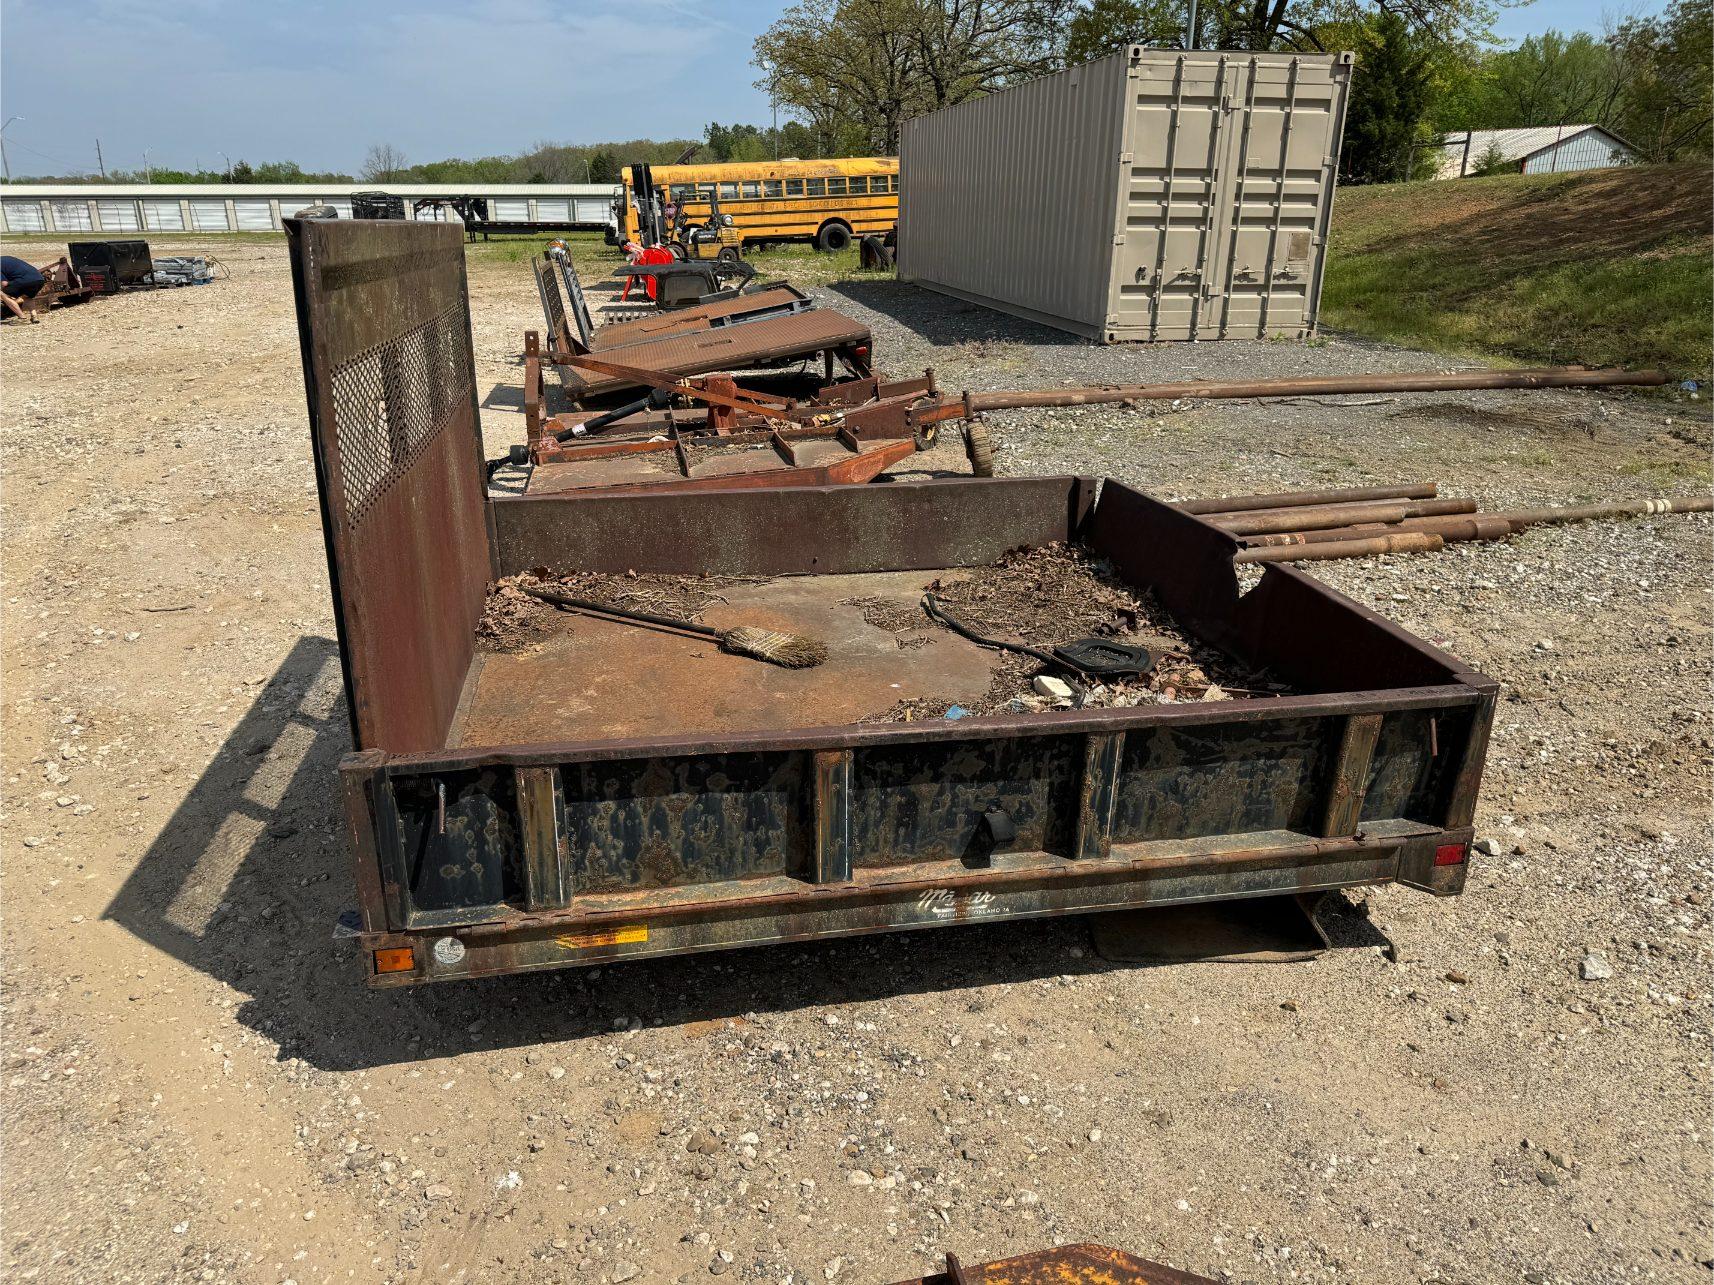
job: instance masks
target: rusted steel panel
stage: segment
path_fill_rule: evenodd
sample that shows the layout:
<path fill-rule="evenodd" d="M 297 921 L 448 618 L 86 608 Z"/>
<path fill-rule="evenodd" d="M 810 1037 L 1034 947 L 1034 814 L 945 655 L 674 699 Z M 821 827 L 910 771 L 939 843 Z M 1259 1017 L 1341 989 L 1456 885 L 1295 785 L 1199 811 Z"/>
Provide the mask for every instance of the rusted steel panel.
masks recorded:
<path fill-rule="evenodd" d="M 569 765 L 563 770 L 565 827 L 578 894 L 637 888 L 666 888 L 786 872 L 802 862 L 811 842 L 807 795 L 811 788 L 803 755 L 708 755 Z"/>
<path fill-rule="evenodd" d="M 1075 807 L 1083 761 L 1083 742 L 1079 737 L 1045 735 L 1008 741 L 965 740 L 946 744 L 867 748 L 853 756 L 851 794 L 853 861 L 856 866 L 884 866 L 936 860 L 958 860 L 985 865 L 1003 850 L 1037 850 L 1070 856 L 1075 835 Z M 989 813 L 1002 813 L 1016 837 L 997 840 L 984 818 Z"/>
<path fill-rule="evenodd" d="M 1112 830 L 1113 843 L 1183 839 L 1274 830 L 1314 833 L 1340 726 L 1337 718 L 1287 718 L 1256 724 L 1212 724 L 1186 728 L 1167 726 L 1127 733 L 1119 774 Z"/>
<path fill-rule="evenodd" d="M 798 487 L 684 494 L 496 497 L 492 502 L 502 576 L 539 566 L 607 572 L 786 575 L 961 566 L 991 563 L 1011 548 L 1073 539 L 1092 503 L 1094 487 L 1078 478 L 1006 479 L 998 489 L 990 479 L 951 479 L 933 482 L 895 482 L 882 487 Z"/>
<path fill-rule="evenodd" d="M 898 1282 L 897 1285 L 1217 1285 L 1211 1278 L 1187 1272 L 1101 1245 L 1079 1244 L 1059 1247 L 994 1262 L 970 1265 L 962 1263 L 956 1254 L 946 1254 L 946 1271 Z"/>
<path fill-rule="evenodd" d="M 677 309 L 629 321 L 611 323 L 595 328 L 591 350 L 599 352 L 694 331 L 714 329 L 717 323 L 733 324 L 753 315 L 775 313 L 792 308 L 806 309 L 811 301 L 802 291 L 788 284 L 781 284 L 765 289 L 683 309 Z"/>
<path fill-rule="evenodd" d="M 813 310 L 703 331 L 678 334 L 648 342 L 601 350 L 601 358 L 668 376 L 679 377 L 718 371 L 743 370 L 784 360 L 811 356 L 825 351 L 867 348 L 871 341 L 868 328 L 832 309 Z M 620 378 L 560 366 L 566 394 L 574 400 L 635 386 Z"/>
<path fill-rule="evenodd" d="M 1369 780 L 1373 754 L 1383 720 L 1379 714 L 1353 715 L 1345 720 L 1339 747 L 1333 766 L 1325 811 L 1319 833 L 1326 837 L 1356 834 Z"/>
<path fill-rule="evenodd" d="M 482 458 L 461 234 L 456 225 L 366 221 L 288 220 L 288 230 L 314 450 L 339 637 L 356 745 L 397 751 L 440 747 L 457 703 L 491 566 L 483 499 Z"/>
<path fill-rule="evenodd" d="M 1179 860 L 1084 862 L 1043 857 L 1029 868 L 971 871 L 958 861 L 897 877 L 812 888 L 792 880 L 795 890 L 694 901 L 695 889 L 640 893 L 600 913 L 545 916 L 479 925 L 457 932 L 468 953 L 453 965 L 426 958 L 423 973 L 399 981 L 443 980 L 803 940 L 1198 901 L 1362 885 L 1394 879 L 1416 839 L 1304 841 Z M 390 944 L 399 938 L 367 939 L 366 945 Z M 375 984 L 398 984 L 380 976 Z"/>

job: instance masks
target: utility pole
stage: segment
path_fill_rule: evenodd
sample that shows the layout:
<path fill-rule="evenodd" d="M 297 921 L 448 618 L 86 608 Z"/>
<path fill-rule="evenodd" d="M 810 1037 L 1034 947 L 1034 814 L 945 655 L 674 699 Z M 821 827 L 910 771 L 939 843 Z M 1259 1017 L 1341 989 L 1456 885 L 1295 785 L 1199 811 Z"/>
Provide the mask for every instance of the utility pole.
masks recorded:
<path fill-rule="evenodd" d="M 106 178 L 104 163 L 102 156 L 101 145 L 99 138 L 95 139 L 95 147 L 97 152 L 98 166 L 103 182 Z"/>
<path fill-rule="evenodd" d="M 4 131 L 12 122 L 25 119 L 15 114 L 0 125 L 0 173 L 3 173 L 4 181 L 10 182 L 9 162 L 6 156 L 4 146 Z"/>
<path fill-rule="evenodd" d="M 1197 0 L 1189 0 L 1188 22 L 1186 28 L 1184 47 L 1187 51 L 1195 49 L 1197 40 Z"/>
<path fill-rule="evenodd" d="M 143 151 L 143 159 L 145 171 L 145 183 L 152 183 L 152 172 L 149 161 L 149 155 L 150 149 L 146 148 Z"/>

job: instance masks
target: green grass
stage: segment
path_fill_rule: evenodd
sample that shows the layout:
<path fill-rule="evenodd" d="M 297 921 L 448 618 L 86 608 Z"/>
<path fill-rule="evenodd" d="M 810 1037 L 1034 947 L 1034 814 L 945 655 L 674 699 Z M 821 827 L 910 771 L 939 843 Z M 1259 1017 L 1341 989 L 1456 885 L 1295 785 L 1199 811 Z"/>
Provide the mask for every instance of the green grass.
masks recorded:
<path fill-rule="evenodd" d="M 1714 357 L 1714 272 L 1711 267 L 1710 170 L 1706 165 L 1596 171 L 1577 175 L 1519 176 L 1341 189 L 1337 197 L 1321 313 L 1322 323 L 1333 329 L 1448 352 L 1532 362 L 1664 367 L 1673 377 L 1708 381 Z"/>

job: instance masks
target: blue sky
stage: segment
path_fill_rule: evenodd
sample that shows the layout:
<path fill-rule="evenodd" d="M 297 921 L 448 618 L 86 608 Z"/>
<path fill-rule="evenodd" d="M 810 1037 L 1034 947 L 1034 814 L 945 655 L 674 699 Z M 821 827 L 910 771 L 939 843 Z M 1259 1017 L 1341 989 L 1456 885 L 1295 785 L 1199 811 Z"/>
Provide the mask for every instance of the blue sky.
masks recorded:
<path fill-rule="evenodd" d="M 0 117 L 21 116 L 5 133 L 13 174 L 95 171 L 98 137 L 109 168 L 141 169 L 145 147 L 155 166 L 218 168 L 222 152 L 235 160 L 294 159 L 308 169 L 356 170 L 370 144 L 390 141 L 414 161 L 517 152 L 539 141 L 579 142 L 636 137 L 699 137 L 710 120 L 766 122 L 770 107 L 749 64 L 750 40 L 784 8 L 783 0 L 372 0 L 346 4 L 321 0 L 279 4 L 245 0 L 0 0 Z M 1633 0 L 1621 9 L 1587 0 L 1536 3 L 1504 13 L 1498 31 L 1510 40 L 1549 28 L 1599 30 L 1604 12 L 1655 12 L 1660 0 Z"/>

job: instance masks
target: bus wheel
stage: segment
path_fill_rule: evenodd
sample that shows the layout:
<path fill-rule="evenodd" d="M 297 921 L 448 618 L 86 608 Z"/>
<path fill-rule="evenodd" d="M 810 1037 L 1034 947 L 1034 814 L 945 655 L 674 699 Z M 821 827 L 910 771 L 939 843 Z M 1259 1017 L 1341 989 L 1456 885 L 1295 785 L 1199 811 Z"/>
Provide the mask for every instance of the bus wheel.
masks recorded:
<path fill-rule="evenodd" d="M 839 222 L 830 222 L 819 230 L 816 241 L 817 248 L 824 252 L 842 252 L 850 246 L 853 234 L 848 226 Z"/>

